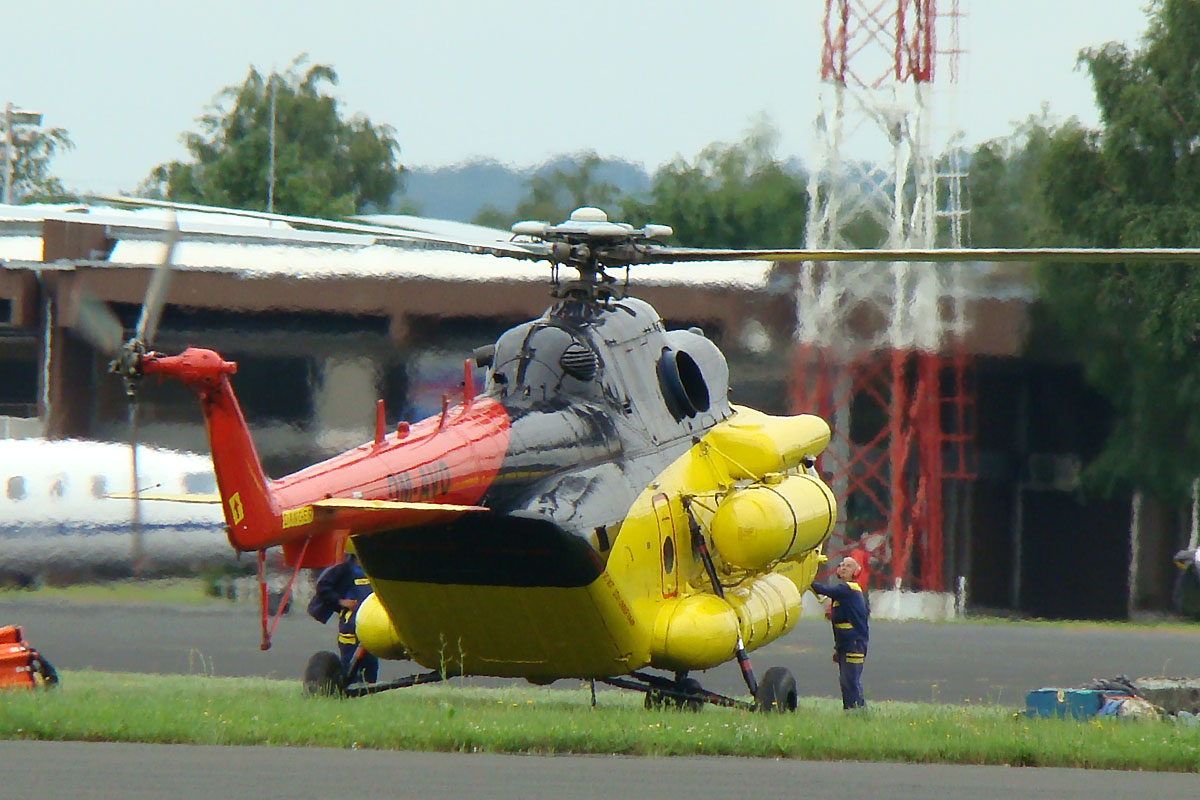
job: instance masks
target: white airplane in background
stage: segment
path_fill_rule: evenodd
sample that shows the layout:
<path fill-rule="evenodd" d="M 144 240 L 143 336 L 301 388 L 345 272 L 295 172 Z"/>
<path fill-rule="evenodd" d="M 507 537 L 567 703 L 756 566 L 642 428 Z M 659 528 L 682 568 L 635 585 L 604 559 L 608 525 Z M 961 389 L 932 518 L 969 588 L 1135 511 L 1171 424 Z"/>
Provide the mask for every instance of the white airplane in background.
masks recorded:
<path fill-rule="evenodd" d="M 230 563 L 233 559 L 220 504 L 140 502 L 137 512 L 140 524 L 135 526 L 134 500 L 110 497 L 135 492 L 180 495 L 213 495 L 217 490 L 209 456 L 138 446 L 138 487 L 131 487 L 131 453 L 129 444 L 76 440 L 30 439 L 0 439 L 0 576 L 30 577 L 58 572 L 77 574 L 96 570 L 132 568 L 136 554 L 141 551 L 139 570 L 151 573 L 215 563 Z"/>

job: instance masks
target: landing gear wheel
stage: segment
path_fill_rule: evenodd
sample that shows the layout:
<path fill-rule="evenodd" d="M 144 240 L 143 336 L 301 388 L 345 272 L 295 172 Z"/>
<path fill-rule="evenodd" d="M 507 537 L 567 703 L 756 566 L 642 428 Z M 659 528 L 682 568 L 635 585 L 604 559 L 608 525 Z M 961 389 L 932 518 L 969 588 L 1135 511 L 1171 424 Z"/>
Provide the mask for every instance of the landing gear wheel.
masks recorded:
<path fill-rule="evenodd" d="M 340 658 L 334 653 L 327 651 L 320 651 L 311 656 L 305 668 L 303 679 L 303 687 L 306 695 L 341 696 L 344 692 L 345 685 L 342 673 Z"/>
<path fill-rule="evenodd" d="M 760 680 L 755 698 L 756 705 L 759 711 L 767 713 L 777 713 L 794 712 L 797 707 L 797 692 L 795 679 L 788 669 L 781 667 L 774 667 L 767 670 Z"/>

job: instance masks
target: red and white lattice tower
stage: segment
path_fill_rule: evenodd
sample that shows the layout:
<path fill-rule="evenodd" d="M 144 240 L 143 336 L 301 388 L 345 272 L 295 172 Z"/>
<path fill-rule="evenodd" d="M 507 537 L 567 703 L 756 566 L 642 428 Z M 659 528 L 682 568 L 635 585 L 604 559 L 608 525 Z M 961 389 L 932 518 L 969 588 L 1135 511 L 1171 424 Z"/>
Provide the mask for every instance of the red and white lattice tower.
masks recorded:
<path fill-rule="evenodd" d="M 873 587 L 944 590 L 955 573 L 953 543 L 959 541 L 965 514 L 965 485 L 972 477 L 973 401 L 970 364 L 961 349 L 966 326 L 963 265 L 893 264 L 809 264 L 801 265 L 797 298 L 797 344 L 792 397 L 795 410 L 819 413 L 832 423 L 835 435 L 820 464 L 839 498 L 841 519 L 829 552 L 837 557 L 857 547 L 869 553 Z M 808 248 L 925 248 L 962 245 L 961 176 L 953 157 L 935 158 L 931 150 L 934 62 L 949 62 L 949 81 L 957 81 L 959 0 L 906 0 L 826 0 L 821 60 L 822 94 L 817 126 L 820 154 L 809 179 Z"/>

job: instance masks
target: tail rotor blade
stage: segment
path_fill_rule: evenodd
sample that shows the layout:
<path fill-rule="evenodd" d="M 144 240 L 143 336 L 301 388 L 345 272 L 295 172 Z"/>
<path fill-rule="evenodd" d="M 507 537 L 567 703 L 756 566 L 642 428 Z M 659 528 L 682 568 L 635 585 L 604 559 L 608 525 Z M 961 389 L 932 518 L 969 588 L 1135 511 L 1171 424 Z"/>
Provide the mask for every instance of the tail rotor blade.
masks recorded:
<path fill-rule="evenodd" d="M 97 298 L 81 285 L 78 290 L 78 305 L 76 315 L 75 329 L 98 351 L 107 356 L 112 356 L 118 351 L 124 340 L 124 329 L 119 319 L 109 306 Z"/>
<path fill-rule="evenodd" d="M 164 254 L 162 260 L 152 276 L 148 286 L 135 333 L 135 339 L 147 346 L 153 341 L 165 303 L 171 275 L 172 260 L 176 246 L 180 238 L 180 230 L 177 213 L 172 211 L 170 227 L 166 231 Z"/>
<path fill-rule="evenodd" d="M 139 404 L 134 387 L 140 372 L 140 357 L 154 339 L 166 300 L 175 248 L 180 238 L 180 229 L 177 212 L 172 211 L 170 224 L 166 231 L 162 260 L 150 279 L 133 339 L 121 347 L 121 355 L 114 363 L 116 370 L 125 376 L 127 393 L 130 399 L 130 440 L 132 495 L 131 537 L 132 545 L 131 557 L 133 575 L 139 576 L 145 567 L 145 551 L 140 498 L 140 479 L 138 467 L 138 438 Z"/>
<path fill-rule="evenodd" d="M 140 481 L 138 465 L 138 402 L 135 395 L 130 401 L 129 414 L 131 469 L 131 565 L 134 576 L 140 575 L 144 565 L 144 547 L 140 495 Z"/>

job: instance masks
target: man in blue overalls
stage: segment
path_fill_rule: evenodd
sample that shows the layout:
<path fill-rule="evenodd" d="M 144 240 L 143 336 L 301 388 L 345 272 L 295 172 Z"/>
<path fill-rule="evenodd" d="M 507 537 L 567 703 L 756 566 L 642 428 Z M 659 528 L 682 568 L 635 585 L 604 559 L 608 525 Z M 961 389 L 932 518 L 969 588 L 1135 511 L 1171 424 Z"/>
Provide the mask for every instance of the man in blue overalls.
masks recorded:
<path fill-rule="evenodd" d="M 865 592 L 854 579 L 858 576 L 862 568 L 853 558 L 845 557 L 835 569 L 835 574 L 843 583 L 829 585 L 813 582 L 810 587 L 817 594 L 829 597 L 832 601 L 831 617 L 835 646 L 833 659 L 839 668 L 839 677 L 844 709 L 848 710 L 865 707 L 861 678 L 869 641 L 868 608 Z"/>
<path fill-rule="evenodd" d="M 336 610 L 339 619 L 338 646 L 343 674 L 347 685 L 359 682 L 374 683 L 377 679 L 379 662 L 377 658 L 360 647 L 355 628 L 357 611 L 360 605 L 373 591 L 358 562 L 351 543 L 347 540 L 345 561 L 327 569 L 317 579 L 315 592 L 323 608 Z"/>

